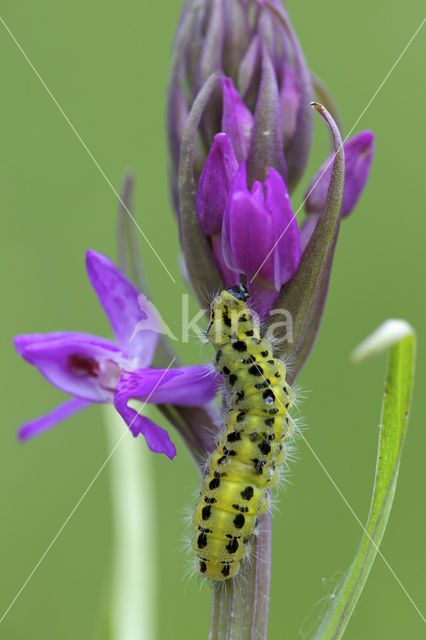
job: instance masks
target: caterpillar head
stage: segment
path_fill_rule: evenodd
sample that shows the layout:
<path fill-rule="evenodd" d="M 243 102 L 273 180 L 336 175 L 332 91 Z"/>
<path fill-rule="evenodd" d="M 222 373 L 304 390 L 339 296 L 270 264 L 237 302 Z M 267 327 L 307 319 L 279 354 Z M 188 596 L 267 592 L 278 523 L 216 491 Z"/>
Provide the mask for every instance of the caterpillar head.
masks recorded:
<path fill-rule="evenodd" d="M 243 285 L 237 285 L 221 292 L 212 302 L 210 316 L 210 323 L 206 333 L 209 340 L 214 346 L 218 346 L 227 342 L 231 339 L 238 337 L 242 330 L 255 329 L 256 335 L 258 332 L 258 322 L 254 323 L 253 313 L 247 306 L 246 302 L 249 297 L 249 293 Z"/>
<path fill-rule="evenodd" d="M 249 299 L 250 295 L 246 287 L 242 284 L 238 284 L 222 292 L 222 294 L 225 294 L 245 303 Z"/>

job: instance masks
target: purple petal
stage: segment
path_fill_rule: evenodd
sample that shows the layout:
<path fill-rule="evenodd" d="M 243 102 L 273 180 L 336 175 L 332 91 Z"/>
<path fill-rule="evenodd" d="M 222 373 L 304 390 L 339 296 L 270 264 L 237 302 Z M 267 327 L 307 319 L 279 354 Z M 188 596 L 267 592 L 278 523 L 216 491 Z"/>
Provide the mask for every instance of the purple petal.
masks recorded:
<path fill-rule="evenodd" d="M 217 392 L 217 376 L 211 373 L 209 368 L 204 366 L 190 366 L 174 369 L 163 370 L 159 369 L 139 369 L 132 371 L 123 371 L 117 386 L 116 396 L 124 397 L 128 400 L 132 398 L 154 404 L 171 404 L 185 406 L 200 406 L 210 401 Z"/>
<path fill-rule="evenodd" d="M 256 312 L 262 322 L 267 320 L 270 312 L 274 305 L 279 295 L 274 286 L 262 278 L 258 276 L 252 280 L 250 287 L 250 305 Z"/>
<path fill-rule="evenodd" d="M 38 435 L 45 431 L 50 429 L 59 422 L 64 420 L 92 404 L 90 401 L 85 400 L 78 398 L 74 398 L 62 404 L 47 414 L 38 418 L 34 419 L 23 424 L 18 431 L 18 437 L 21 441 L 25 441 Z"/>
<path fill-rule="evenodd" d="M 230 270 L 227 266 L 224 259 L 222 243 L 222 239 L 220 234 L 217 234 L 211 237 L 212 243 L 212 251 L 224 281 L 226 288 L 229 288 L 239 283 L 240 279 L 239 274 L 234 271 L 236 270 Z"/>
<path fill-rule="evenodd" d="M 235 193 L 241 192 L 249 194 L 247 183 L 246 163 L 241 163 L 230 189 L 224 215 L 221 232 L 221 237 L 222 245 L 221 252 L 225 268 L 234 272 L 240 272 L 242 271 L 237 265 L 233 255 L 230 233 L 231 233 L 231 224 L 232 204 Z"/>
<path fill-rule="evenodd" d="M 245 161 L 249 152 L 254 121 L 254 117 L 243 101 L 240 95 L 236 89 L 231 78 L 223 78 L 222 82 L 223 100 L 222 127 L 222 131 L 229 135 L 238 163 Z"/>
<path fill-rule="evenodd" d="M 231 194 L 225 214 L 222 235 L 223 254 L 225 262 L 229 269 L 243 273 L 250 279 L 262 265 L 264 259 L 272 249 L 275 236 L 272 216 L 267 211 L 265 206 L 262 206 L 252 194 L 241 191 Z M 270 266 L 274 262 L 270 260 L 268 264 L 262 267 L 262 276 L 273 282 L 274 274 Z"/>
<path fill-rule="evenodd" d="M 157 425 L 149 419 L 141 415 L 133 409 L 127 406 L 127 402 L 122 401 L 122 398 L 116 396 L 114 403 L 116 408 L 126 423 L 135 438 L 140 434 L 144 436 L 150 450 L 156 453 L 164 453 L 172 460 L 176 454 L 176 449 L 169 436 L 167 431 Z"/>
<path fill-rule="evenodd" d="M 146 403 L 171 404 L 186 406 L 195 406 L 204 404 L 212 399 L 216 392 L 217 386 L 217 379 L 215 375 L 209 375 L 209 371 L 206 367 L 196 366 L 170 370 L 140 369 L 132 372 L 124 371 L 118 383 L 114 399 L 114 403 L 117 410 L 124 419 L 135 437 L 141 432 L 144 436 L 150 449 L 155 452 L 164 453 L 172 459 L 177 452 L 166 431 L 162 429 L 149 420 L 139 415 L 127 405 L 130 399 L 136 399 Z"/>
<path fill-rule="evenodd" d="M 239 167 L 228 194 L 228 198 L 222 225 L 222 231 L 221 235 L 222 241 L 222 245 L 221 252 L 225 268 L 229 271 L 238 272 L 242 273 L 242 269 L 237 264 L 234 258 L 231 243 L 231 239 L 230 235 L 231 229 L 231 220 L 232 204 L 235 193 L 242 192 L 248 194 L 250 193 L 247 187 L 247 168 L 245 162 L 242 162 Z M 218 251 L 217 246 L 216 248 L 215 256 Z"/>
<path fill-rule="evenodd" d="M 224 132 L 215 136 L 214 141 L 206 160 L 199 182 L 196 207 L 199 221 L 204 234 L 209 236 L 220 233 L 229 188 L 238 170 L 238 165 L 230 139 Z"/>
<path fill-rule="evenodd" d="M 370 131 L 365 131 L 356 135 L 344 144 L 345 162 L 345 181 L 343 202 L 340 216 L 345 217 L 351 213 L 359 199 L 367 181 L 374 152 L 374 134 Z M 327 193 L 330 182 L 333 164 L 334 153 L 323 164 L 313 178 L 307 190 L 305 208 L 308 213 L 321 213 L 324 207 Z"/>
<path fill-rule="evenodd" d="M 161 332 L 161 326 L 153 308 L 147 300 L 107 257 L 93 251 L 88 251 L 86 255 L 86 263 L 88 276 L 103 308 L 109 319 L 118 343 L 122 350 L 131 356 L 137 358 L 142 366 L 147 366 L 151 363 Z"/>
<path fill-rule="evenodd" d="M 301 255 L 300 246 L 299 233 L 296 219 L 293 213 L 287 188 L 281 176 L 272 167 L 265 182 L 266 192 L 266 204 L 275 221 L 274 256 L 274 282 L 277 292 L 281 289 L 282 285 L 292 278 L 299 264 Z"/>
<path fill-rule="evenodd" d="M 73 396 L 94 402 L 110 402 L 124 362 L 121 350 L 114 344 L 96 336 L 79 333 L 58 332 L 51 334 L 34 334 L 22 335 L 15 337 L 14 342 L 17 351 L 26 361 L 35 366 L 46 379 L 54 386 Z"/>
<path fill-rule="evenodd" d="M 230 192 L 243 191 L 249 192 L 247 182 L 247 168 L 246 163 L 241 163 L 238 168 L 238 170 L 231 185 Z"/>
<path fill-rule="evenodd" d="M 183 367 L 174 371 L 180 372 L 180 376 L 172 379 L 168 382 L 157 389 L 151 394 L 150 401 L 159 404 L 172 404 L 180 406 L 201 406 L 212 400 L 216 394 L 218 389 L 218 376 L 207 366 L 196 365 Z"/>
<path fill-rule="evenodd" d="M 257 277 L 273 284 L 277 291 L 295 274 L 300 258 L 300 247 L 297 223 L 291 208 L 289 196 L 284 182 L 278 172 L 271 168 L 263 186 L 260 182 L 255 182 L 250 193 L 244 185 L 245 180 L 244 167 L 242 165 L 232 186 L 225 213 L 222 234 L 223 255 L 225 263 L 229 269 L 245 274 L 250 279 Z M 266 190 L 266 203 L 264 197 L 264 186 Z"/>

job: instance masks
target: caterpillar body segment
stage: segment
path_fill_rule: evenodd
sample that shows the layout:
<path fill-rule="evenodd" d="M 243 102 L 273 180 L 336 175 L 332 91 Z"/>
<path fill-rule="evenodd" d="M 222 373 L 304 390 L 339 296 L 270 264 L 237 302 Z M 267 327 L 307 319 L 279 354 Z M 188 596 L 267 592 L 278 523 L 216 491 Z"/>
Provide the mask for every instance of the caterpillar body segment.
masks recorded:
<path fill-rule="evenodd" d="M 212 303 L 207 337 L 216 350 L 214 367 L 225 378 L 227 408 L 224 419 L 224 427 L 215 450 L 210 456 L 200 492 L 200 500 L 193 514 L 194 531 L 192 541 L 198 571 L 207 578 L 214 580 L 226 580 L 238 574 L 241 561 L 249 554 L 251 540 L 256 530 L 259 516 L 267 510 L 269 501 L 268 489 L 276 483 L 278 476 L 277 466 L 285 457 L 285 439 L 292 434 L 294 426 L 288 413 L 294 401 L 292 392 L 285 379 L 286 373 L 284 362 L 273 357 L 270 342 L 260 337 L 259 324 L 247 305 L 248 292 L 241 284 L 219 294 Z"/>

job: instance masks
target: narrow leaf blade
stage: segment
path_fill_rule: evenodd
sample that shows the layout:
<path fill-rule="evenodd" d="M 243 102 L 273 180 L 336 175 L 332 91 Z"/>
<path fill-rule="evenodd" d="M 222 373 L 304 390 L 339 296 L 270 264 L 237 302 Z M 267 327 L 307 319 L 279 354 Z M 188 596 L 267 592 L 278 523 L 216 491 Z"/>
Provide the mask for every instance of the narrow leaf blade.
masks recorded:
<path fill-rule="evenodd" d="M 128 170 L 125 174 L 122 186 L 118 209 L 117 224 L 117 247 L 119 266 L 121 271 L 142 291 L 147 291 L 146 281 L 143 269 L 141 256 L 138 241 L 138 230 L 136 224 L 132 205 L 134 186 L 134 176 L 132 171 Z"/>
<path fill-rule="evenodd" d="M 385 323 L 355 350 L 353 358 L 360 361 L 390 347 L 389 361 L 382 407 L 380 432 L 373 494 L 368 519 L 361 542 L 353 562 L 349 568 L 343 584 L 326 615 L 315 636 L 315 640 L 337 640 L 342 637 L 348 623 L 364 587 L 381 543 L 391 510 L 396 487 L 401 455 L 407 428 L 411 399 L 414 374 L 415 352 L 415 335 L 413 329 L 404 321 L 391 320 Z"/>

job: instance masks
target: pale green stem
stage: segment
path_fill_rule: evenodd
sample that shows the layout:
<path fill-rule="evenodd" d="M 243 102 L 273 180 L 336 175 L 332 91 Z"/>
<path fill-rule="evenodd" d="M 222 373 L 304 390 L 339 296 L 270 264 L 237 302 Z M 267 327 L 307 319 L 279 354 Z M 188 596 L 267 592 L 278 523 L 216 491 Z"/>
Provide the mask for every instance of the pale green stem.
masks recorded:
<path fill-rule="evenodd" d="M 112 595 L 110 614 L 110 635 L 113 640 L 151 640 L 155 637 L 156 587 L 155 556 L 155 537 L 153 529 L 154 504 L 151 467 L 152 455 L 144 443 L 133 438 L 119 415 L 111 405 L 105 405 L 104 411 L 107 435 L 110 449 L 117 448 L 110 460 L 111 493 L 114 540 Z"/>
<path fill-rule="evenodd" d="M 267 638 L 270 589 L 271 565 L 271 541 L 272 537 L 271 524 L 271 513 L 267 512 L 263 517 L 261 521 L 262 532 L 255 538 L 251 561 L 243 566 L 237 579 L 213 585 L 212 607 L 209 640 L 258 640 Z"/>

